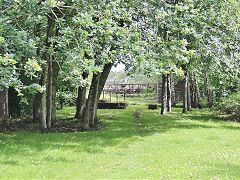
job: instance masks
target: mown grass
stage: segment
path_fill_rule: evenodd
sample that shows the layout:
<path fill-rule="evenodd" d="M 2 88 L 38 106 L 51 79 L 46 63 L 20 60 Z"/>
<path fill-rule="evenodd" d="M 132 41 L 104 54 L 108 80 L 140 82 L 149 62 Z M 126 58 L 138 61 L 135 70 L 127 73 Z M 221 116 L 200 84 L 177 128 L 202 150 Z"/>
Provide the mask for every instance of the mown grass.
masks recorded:
<path fill-rule="evenodd" d="M 157 101 L 156 94 L 155 92 L 153 93 L 148 93 L 150 94 L 144 93 L 136 94 L 138 93 L 132 94 L 126 94 L 125 99 L 123 94 L 117 94 L 117 96 L 116 97 L 116 93 L 112 93 L 111 95 L 111 99 L 110 96 L 109 93 L 105 93 L 103 98 L 103 95 L 101 95 L 101 99 L 104 99 L 110 102 L 110 99 L 112 103 L 113 102 L 126 102 L 130 104 L 137 104 L 156 103 L 154 104 L 158 103 Z"/>
<path fill-rule="evenodd" d="M 160 116 L 160 110 L 148 110 L 146 105 L 128 106 L 126 110 L 99 110 L 98 114 L 102 122 L 99 130 L 92 132 L 52 133 L 45 134 L 24 132 L 24 131 L 0 135 L 0 178 L 3 179 L 58 179 L 111 179 L 115 178 L 126 179 L 192 179 L 240 179 L 240 124 L 235 122 L 221 120 L 218 116 L 211 113 L 206 109 L 200 110 L 194 110 L 186 114 L 182 114 L 180 109 L 174 108 L 172 113 L 166 116 Z M 58 111 L 58 117 L 72 118 L 75 108 L 68 108 Z M 141 119 L 136 119 L 132 116 L 136 108 L 142 108 L 142 115 Z"/>

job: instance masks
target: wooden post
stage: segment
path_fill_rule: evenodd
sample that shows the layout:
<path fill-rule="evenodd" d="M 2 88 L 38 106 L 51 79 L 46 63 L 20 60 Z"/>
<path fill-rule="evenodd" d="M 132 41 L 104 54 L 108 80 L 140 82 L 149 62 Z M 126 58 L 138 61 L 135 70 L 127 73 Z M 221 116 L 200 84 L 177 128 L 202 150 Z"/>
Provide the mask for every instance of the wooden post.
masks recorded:
<path fill-rule="evenodd" d="M 109 91 L 110 99 L 110 103 L 111 101 L 111 93 L 113 92 Z"/>

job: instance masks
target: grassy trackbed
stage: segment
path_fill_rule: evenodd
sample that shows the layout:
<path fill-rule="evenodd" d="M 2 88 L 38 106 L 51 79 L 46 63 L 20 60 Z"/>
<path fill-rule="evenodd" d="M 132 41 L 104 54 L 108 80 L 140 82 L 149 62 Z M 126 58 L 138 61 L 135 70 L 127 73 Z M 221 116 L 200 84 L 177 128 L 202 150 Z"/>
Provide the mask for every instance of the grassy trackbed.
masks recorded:
<path fill-rule="evenodd" d="M 111 179 L 115 178 L 126 179 L 201 179 L 240 179 L 240 124 L 235 122 L 222 120 L 217 116 L 205 109 L 201 110 L 194 110 L 186 114 L 182 114 L 180 109 L 174 108 L 172 113 L 166 116 L 160 116 L 160 110 L 148 110 L 146 105 L 131 105 L 125 110 L 99 110 L 98 113 L 101 120 L 101 126 L 98 131 L 90 132 L 78 132 L 41 134 L 36 132 L 18 131 L 0 135 L 0 179 L 7 179 L 93 179 Z M 72 118 L 75 108 L 67 107 L 57 112 L 59 118 Z M 132 116 L 136 108 L 142 108 L 142 115 L 141 119 L 136 119 Z M 66 120 L 63 122 L 72 121 L 78 125 L 77 120 Z"/>

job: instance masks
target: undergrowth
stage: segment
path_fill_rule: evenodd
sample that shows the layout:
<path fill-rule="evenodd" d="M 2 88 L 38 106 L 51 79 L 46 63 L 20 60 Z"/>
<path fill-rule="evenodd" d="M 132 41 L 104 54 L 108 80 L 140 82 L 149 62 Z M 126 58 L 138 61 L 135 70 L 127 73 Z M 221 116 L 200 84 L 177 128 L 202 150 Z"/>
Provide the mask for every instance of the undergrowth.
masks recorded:
<path fill-rule="evenodd" d="M 222 98 L 220 102 L 217 107 L 217 109 L 224 113 L 229 114 L 231 118 L 236 120 L 239 121 L 240 121 L 240 92 L 237 92 L 229 96 Z"/>

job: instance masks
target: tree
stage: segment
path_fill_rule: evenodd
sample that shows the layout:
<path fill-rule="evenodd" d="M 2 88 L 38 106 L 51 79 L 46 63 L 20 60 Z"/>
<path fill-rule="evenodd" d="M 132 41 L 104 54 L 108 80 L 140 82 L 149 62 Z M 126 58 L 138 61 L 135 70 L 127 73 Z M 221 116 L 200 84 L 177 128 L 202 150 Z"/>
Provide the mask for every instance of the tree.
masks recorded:
<path fill-rule="evenodd" d="M 187 72 L 185 72 L 184 75 L 184 89 L 183 104 L 183 111 L 181 112 L 186 113 L 188 109 L 188 79 Z"/>
<path fill-rule="evenodd" d="M 173 100 L 172 95 L 172 90 L 173 88 L 171 87 L 175 85 L 173 84 L 172 83 L 172 76 L 168 74 L 167 77 L 167 100 L 168 98 L 167 102 L 168 100 L 167 106 L 168 104 L 168 112 L 171 112 L 172 110 L 171 106 L 172 108 L 172 98 Z"/>
<path fill-rule="evenodd" d="M 166 115 L 167 113 L 167 101 L 168 97 L 167 95 L 168 87 L 167 89 L 168 79 L 168 75 L 163 75 L 162 78 L 162 100 L 161 113 L 162 115 Z"/>
<path fill-rule="evenodd" d="M 23 71 L 30 76 L 33 76 L 35 71 L 40 71 L 41 69 L 37 60 L 35 56 L 36 55 L 34 39 L 29 38 L 25 29 L 21 28 L 22 20 L 27 17 L 27 13 L 23 6 L 29 7 L 29 3 L 24 4 L 23 2 L 7 1 L 0 1 L 2 7 L 0 24 L 0 86 L 0 90 L 3 95 L 2 100 L 1 112 L 5 112 L 2 118 L 3 121 L 7 122 L 6 124 L 8 127 L 8 100 L 7 96 L 8 92 L 8 88 L 11 86 L 17 90 L 19 95 L 23 95 L 22 94 L 23 85 L 19 78 L 20 71 Z M 31 26 L 32 23 L 28 21 L 25 23 L 25 27 Z"/>
<path fill-rule="evenodd" d="M 56 99 L 57 83 L 68 85 L 67 90 L 73 90 L 79 87 L 79 94 L 76 117 L 80 117 L 83 111 L 84 129 L 94 129 L 97 125 L 97 107 L 99 98 L 112 66 L 122 63 L 126 66 L 127 74 L 133 74 L 139 69 L 144 69 L 144 73 L 150 76 L 163 77 L 164 85 L 162 111 L 165 112 L 167 101 L 170 109 L 172 104 L 169 77 L 172 75 L 184 77 L 185 87 L 184 112 L 191 109 L 190 96 L 192 94 L 194 104 L 196 98 L 198 106 L 202 108 L 199 88 L 203 87 L 203 81 L 196 81 L 205 79 L 206 88 L 209 101 L 209 107 L 213 106 L 215 100 L 237 91 L 240 84 L 239 38 L 240 10 L 238 1 L 214 1 L 210 0 L 202 1 L 185 0 L 169 1 L 91 1 L 71 1 L 67 0 L 63 1 L 50 0 L 42 1 L 11 1 L 0 0 L 1 5 L 0 24 L 0 91 L 4 96 L 0 110 L 5 114 L 2 118 L 6 123 L 8 118 L 7 107 L 7 92 L 9 87 L 14 87 L 20 95 L 28 90 L 35 94 L 33 114 L 34 119 L 40 120 L 40 127 L 45 132 L 56 120 Z M 192 92 L 190 92 L 189 75 L 192 72 L 196 73 L 192 77 Z M 90 86 L 88 101 L 85 103 L 86 86 Z M 23 100 L 33 101 L 31 97 L 22 98 Z M 164 86 L 167 75 L 168 85 Z M 89 76 L 84 78 L 86 72 Z M 24 82 L 27 78 L 28 83 Z"/>
<path fill-rule="evenodd" d="M 76 111 L 75 118 L 79 119 L 82 118 L 84 109 L 86 106 L 86 94 L 87 88 L 86 84 L 82 84 L 84 85 L 78 87 L 78 95 L 76 105 Z M 85 79 L 88 77 L 88 73 L 84 72 L 82 75 L 82 78 Z"/>
<path fill-rule="evenodd" d="M 78 52 L 79 59 L 85 58 L 84 59 L 85 62 L 87 56 L 89 61 L 90 60 L 92 61 L 87 63 L 92 65 L 91 69 L 93 73 L 91 84 L 88 97 L 84 111 L 83 115 L 84 129 L 88 130 L 96 127 L 96 118 L 97 104 L 101 93 L 112 66 L 125 58 L 122 57 L 126 56 L 126 49 L 130 47 L 130 43 L 134 43 L 136 40 L 138 35 L 134 33 L 135 30 L 132 26 L 132 20 L 128 10 L 124 7 L 128 4 L 124 2 L 119 3 L 111 2 L 106 2 L 98 3 L 98 7 L 94 5 L 90 6 L 91 11 L 82 12 L 78 14 L 74 21 L 76 27 L 79 27 L 77 32 L 73 32 L 78 39 L 78 41 L 85 42 L 78 47 L 78 51 L 82 53 L 80 55 Z"/>
<path fill-rule="evenodd" d="M 8 105 L 8 90 L 9 89 L 5 88 L 4 89 L 0 91 L 0 123 L 4 123 L 5 127 L 8 128 L 9 126 L 9 120 Z"/>

